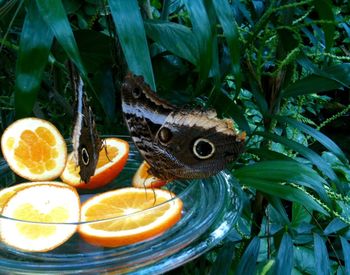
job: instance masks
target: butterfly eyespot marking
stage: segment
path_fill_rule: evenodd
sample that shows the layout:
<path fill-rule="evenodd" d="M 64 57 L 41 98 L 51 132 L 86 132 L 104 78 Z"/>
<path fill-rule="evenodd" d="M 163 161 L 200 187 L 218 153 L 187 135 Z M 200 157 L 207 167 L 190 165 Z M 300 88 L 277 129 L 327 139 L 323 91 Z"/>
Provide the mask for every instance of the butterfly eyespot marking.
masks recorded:
<path fill-rule="evenodd" d="M 215 151 L 215 147 L 213 143 L 208 140 L 203 138 L 198 138 L 194 143 L 193 147 L 193 151 L 194 155 L 200 159 L 208 159 L 213 156 L 213 155 Z"/>
<path fill-rule="evenodd" d="M 136 86 L 136 87 L 133 88 L 132 93 L 133 97 L 136 99 L 140 97 L 142 93 L 142 92 L 141 88 Z"/>
<path fill-rule="evenodd" d="M 89 163 L 89 155 L 86 148 L 82 148 L 81 154 L 82 156 L 82 160 L 84 165 L 88 165 Z"/>
<path fill-rule="evenodd" d="M 171 140 L 172 136 L 172 134 L 169 128 L 164 127 L 162 128 L 161 128 L 158 134 L 158 137 L 161 143 L 165 144 L 169 142 Z"/>

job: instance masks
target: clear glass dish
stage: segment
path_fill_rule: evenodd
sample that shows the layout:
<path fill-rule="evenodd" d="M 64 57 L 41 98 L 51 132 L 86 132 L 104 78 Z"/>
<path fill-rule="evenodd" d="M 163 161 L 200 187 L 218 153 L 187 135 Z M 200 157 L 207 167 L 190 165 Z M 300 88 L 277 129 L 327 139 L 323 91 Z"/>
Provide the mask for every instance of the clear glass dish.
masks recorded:
<path fill-rule="evenodd" d="M 139 243 L 115 248 L 106 248 L 89 245 L 76 233 L 67 241 L 56 249 L 48 252 L 23 252 L 10 247 L 0 242 L 0 258 L 1 274 L 71 274 L 75 273 L 92 274 L 114 274 L 131 273 L 144 274 L 148 273 L 155 274 L 163 273 L 181 265 L 199 256 L 220 242 L 227 234 L 235 222 L 241 209 L 241 202 L 239 198 L 240 187 L 236 185 L 229 174 L 224 171 L 209 179 L 195 180 L 177 180 L 168 184 L 167 188 L 176 194 L 183 202 L 182 218 L 177 224 L 161 235 Z M 129 159 L 126 166 L 120 175 L 111 183 L 101 189 L 80 191 L 81 202 L 98 193 L 131 185 L 131 178 L 141 162 L 141 158 L 134 145 L 130 142 L 130 150 Z M 0 165 L 0 183 L 2 188 L 17 183 L 16 178 L 2 159 Z M 0 221 L 8 218 L 0 216 Z M 76 226 L 73 224 L 65 224 L 64 226 Z M 121 138 L 131 141 L 126 136 Z"/>

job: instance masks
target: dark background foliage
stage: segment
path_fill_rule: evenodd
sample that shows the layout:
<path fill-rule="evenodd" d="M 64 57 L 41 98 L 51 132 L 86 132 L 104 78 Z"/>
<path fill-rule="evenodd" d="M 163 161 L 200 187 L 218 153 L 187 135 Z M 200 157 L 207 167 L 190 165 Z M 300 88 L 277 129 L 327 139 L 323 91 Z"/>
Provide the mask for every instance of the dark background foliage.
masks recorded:
<path fill-rule="evenodd" d="M 348 161 L 350 140 L 349 135 L 350 36 L 349 17 L 350 5 L 348 1 L 312 0 L 298 1 L 276 0 L 265 1 L 189 0 L 116 1 L 16 0 L 0 1 L 0 132 L 17 118 L 34 115 L 52 121 L 67 138 L 72 128 L 72 97 L 66 65 L 67 60 L 73 60 L 84 79 L 100 134 L 127 134 L 121 113 L 119 88 L 127 70 L 143 76 L 147 82 L 159 95 L 175 104 L 216 110 L 219 116 L 233 118 L 240 130 L 247 133 L 246 152 L 230 168 L 244 190 L 244 209 L 238 222 L 224 242 L 198 259 L 173 272 L 187 274 L 255 274 L 280 273 L 307 274 L 350 273 L 349 226 L 349 192 L 350 170 Z"/>

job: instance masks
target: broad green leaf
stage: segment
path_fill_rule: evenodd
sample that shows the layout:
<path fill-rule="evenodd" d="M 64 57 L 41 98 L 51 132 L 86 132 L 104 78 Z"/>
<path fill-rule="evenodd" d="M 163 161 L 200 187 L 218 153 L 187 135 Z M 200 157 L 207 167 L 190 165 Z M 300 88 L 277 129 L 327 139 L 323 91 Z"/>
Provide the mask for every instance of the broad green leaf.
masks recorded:
<path fill-rule="evenodd" d="M 330 274 L 330 266 L 327 248 L 323 240 L 318 234 L 314 233 L 314 246 L 315 266 L 315 270 L 316 274 L 321 275 L 326 275 Z"/>
<path fill-rule="evenodd" d="M 280 198 L 273 196 L 267 195 L 266 193 L 265 197 L 266 196 L 269 202 L 275 211 L 276 213 L 275 218 L 276 216 L 276 221 L 281 225 L 291 224 L 290 223 L 287 213 L 283 204 L 282 203 Z"/>
<path fill-rule="evenodd" d="M 178 24 L 170 22 L 145 21 L 145 29 L 148 37 L 149 37 L 156 42 L 169 51 L 178 56 L 181 57 L 195 65 L 198 65 L 199 59 L 195 37 L 192 31 L 188 27 Z"/>
<path fill-rule="evenodd" d="M 274 160 L 272 161 L 263 161 L 242 167 L 242 168 L 236 170 L 234 173 L 238 178 L 251 181 L 258 180 L 262 180 L 279 185 L 279 183 L 285 182 L 296 183 L 310 188 L 317 192 L 322 199 L 326 202 L 329 203 L 328 197 L 323 186 L 327 182 L 321 177 L 312 169 L 302 164 L 295 161 L 282 161 Z"/>
<path fill-rule="evenodd" d="M 220 249 L 217 255 L 216 261 L 214 263 L 211 270 L 210 274 L 213 275 L 218 275 L 216 274 L 224 275 L 229 274 L 230 269 L 235 250 L 235 244 L 232 242 L 227 241 L 224 244 Z"/>
<path fill-rule="evenodd" d="M 53 34 L 43 20 L 38 11 L 36 4 L 32 1 L 28 1 L 27 12 L 21 34 L 16 70 L 15 93 L 15 109 L 17 118 L 29 116 L 31 114 L 40 86 L 44 69 L 48 61 L 49 54 L 53 40 Z"/>
<path fill-rule="evenodd" d="M 333 12 L 333 6 L 332 1 L 328 0 L 314 0 L 313 3 L 319 15 L 320 19 L 324 20 L 325 21 L 335 21 L 335 18 Z M 322 28 L 324 32 L 325 36 L 325 39 L 326 49 L 329 52 L 334 43 L 335 24 L 322 24 Z"/>
<path fill-rule="evenodd" d="M 137 0 L 119 0 L 117 1 L 109 0 L 109 4 L 118 36 L 126 61 L 131 72 L 137 75 L 142 75 L 154 91 L 156 89 L 155 84 L 152 67 L 146 36 L 143 22 Z"/>
<path fill-rule="evenodd" d="M 336 183 L 338 182 L 338 179 L 336 175 L 330 166 L 325 160 L 312 150 L 296 142 L 280 136 L 274 134 L 263 132 L 256 132 L 256 134 L 282 144 L 298 152 L 306 158 L 310 160 L 320 171 L 327 176 L 333 181 Z"/>
<path fill-rule="evenodd" d="M 274 118 L 281 122 L 287 123 L 298 129 L 303 132 L 313 137 L 314 138 L 323 145 L 330 151 L 334 154 L 341 160 L 345 163 L 349 162 L 348 161 L 345 155 L 339 147 L 329 138 L 325 135 L 323 134 L 319 131 L 303 123 L 297 121 L 293 119 L 286 117 L 279 116 L 275 116 Z"/>
<path fill-rule="evenodd" d="M 297 202 L 303 205 L 311 210 L 317 211 L 326 215 L 328 214 L 313 198 L 303 191 L 294 187 L 277 183 L 276 182 L 264 179 L 258 179 L 250 177 L 246 177 L 243 174 L 239 176 L 235 175 L 243 185 L 252 187 L 262 192 L 287 200 Z"/>
<path fill-rule="evenodd" d="M 231 101 L 228 103 L 228 107 L 226 111 L 224 111 L 224 114 L 228 114 L 233 118 L 234 122 L 238 124 L 240 130 L 244 131 L 249 135 L 251 134 L 251 130 L 249 126 L 249 124 L 245 116 L 244 117 L 244 112 L 241 107 L 236 104 L 235 102 Z"/>
<path fill-rule="evenodd" d="M 327 235 L 331 234 L 336 233 L 341 230 L 349 226 L 345 223 L 344 222 L 337 218 L 334 218 L 327 226 L 324 230 L 324 234 Z"/>
<path fill-rule="evenodd" d="M 312 74 L 293 83 L 287 87 L 284 91 L 282 96 L 286 98 L 291 97 L 308 94 L 322 92 L 349 86 L 350 84 L 350 63 L 345 63 L 341 64 L 335 65 L 324 69 L 324 74 L 320 75 L 322 73 L 318 72 L 316 74 Z"/>
<path fill-rule="evenodd" d="M 258 254 L 259 254 L 260 246 L 260 241 L 259 237 L 254 237 L 249 244 L 245 250 L 241 258 L 236 270 L 235 274 L 254 275 L 256 270 Z"/>
<path fill-rule="evenodd" d="M 202 0 L 184 0 L 184 4 L 189 12 L 193 30 L 196 38 L 199 54 L 199 70 L 200 78 L 204 80 L 208 75 L 212 65 L 212 59 L 210 58 L 212 55 L 212 38 L 211 27 L 207 12 L 205 8 L 204 4 Z"/>
<path fill-rule="evenodd" d="M 241 84 L 242 78 L 240 68 L 240 53 L 239 36 L 236 22 L 231 8 L 228 1 L 224 0 L 212 0 L 213 6 L 214 4 L 216 14 L 221 25 L 223 29 L 224 35 L 227 41 L 227 43 L 230 53 L 232 64 L 232 70 L 235 77 L 236 83 L 236 88 L 238 92 L 241 88 Z"/>
<path fill-rule="evenodd" d="M 49 1 L 45 0 L 36 0 L 40 14 L 53 33 L 55 37 L 66 53 L 68 57 L 72 60 L 77 67 L 83 79 L 89 83 L 86 71 L 82 63 L 80 55 L 73 33 L 61 0 L 53 0 Z"/>
<path fill-rule="evenodd" d="M 345 269 L 345 274 L 350 274 L 350 246 L 349 241 L 342 237 L 340 237 L 342 248 L 343 253 L 344 257 Z"/>
<path fill-rule="evenodd" d="M 293 266 L 293 242 L 291 237 L 286 231 L 283 236 L 282 240 L 279 247 L 276 259 L 274 271 L 274 274 L 291 274 L 291 273 Z"/>

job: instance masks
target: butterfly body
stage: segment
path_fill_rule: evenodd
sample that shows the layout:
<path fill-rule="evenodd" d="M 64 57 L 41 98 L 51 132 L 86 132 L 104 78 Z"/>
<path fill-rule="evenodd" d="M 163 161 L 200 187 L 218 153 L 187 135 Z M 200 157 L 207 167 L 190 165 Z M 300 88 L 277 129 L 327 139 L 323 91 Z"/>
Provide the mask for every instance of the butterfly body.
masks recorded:
<path fill-rule="evenodd" d="M 215 111 L 205 111 L 177 108 L 162 100 L 155 95 L 141 77 L 128 74 L 122 87 L 122 106 L 125 119 L 134 142 L 142 155 L 151 167 L 149 172 L 153 175 L 164 180 L 170 180 L 178 178 L 201 178 L 208 177 L 224 169 L 227 163 L 236 159 L 244 146 L 244 136 L 237 133 L 231 120 L 217 119 Z"/>

